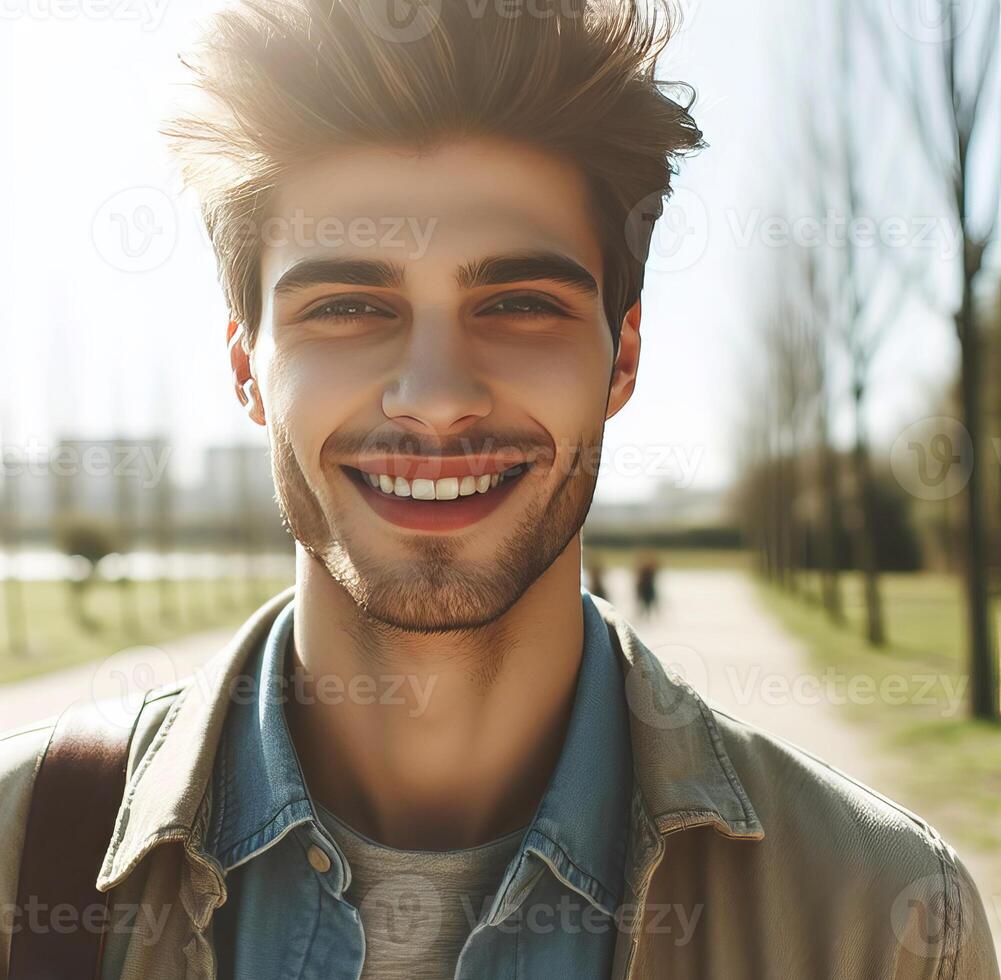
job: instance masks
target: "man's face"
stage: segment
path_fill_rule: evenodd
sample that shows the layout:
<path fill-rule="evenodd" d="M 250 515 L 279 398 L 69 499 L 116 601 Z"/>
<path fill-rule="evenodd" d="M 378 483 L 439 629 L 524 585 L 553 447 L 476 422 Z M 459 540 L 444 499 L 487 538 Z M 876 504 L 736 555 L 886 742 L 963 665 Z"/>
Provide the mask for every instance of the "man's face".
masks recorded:
<path fill-rule="evenodd" d="M 605 418 L 622 405 L 608 405 L 614 348 L 602 304 L 601 250 L 590 217 L 583 176 L 572 165 L 522 145 L 478 140 L 451 144 L 425 155 L 379 147 L 339 151 L 296 172 L 281 184 L 267 225 L 262 262 L 263 318 L 251 359 L 265 408 L 279 500 L 292 532 L 371 617 L 408 631 L 433 632 L 486 625 L 508 610 L 574 539 L 591 503 Z"/>

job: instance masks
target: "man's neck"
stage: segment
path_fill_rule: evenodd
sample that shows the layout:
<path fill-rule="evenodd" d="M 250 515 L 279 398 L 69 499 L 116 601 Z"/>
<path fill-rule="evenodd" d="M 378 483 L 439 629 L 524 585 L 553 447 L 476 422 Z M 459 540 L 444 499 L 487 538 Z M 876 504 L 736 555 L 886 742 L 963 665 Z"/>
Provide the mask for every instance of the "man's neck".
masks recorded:
<path fill-rule="evenodd" d="M 577 535 L 556 561 L 505 614 L 491 624 L 469 633 L 426 635 L 396 631 L 389 643 L 383 630 L 374 629 L 319 561 L 299 551 L 292 667 L 308 681 L 293 687 L 284 712 L 311 794 L 358 831 L 382 843 L 399 848 L 438 850 L 474 846 L 529 823 L 559 757 L 573 704 L 583 645 L 583 617 L 580 593 L 580 539 Z"/>

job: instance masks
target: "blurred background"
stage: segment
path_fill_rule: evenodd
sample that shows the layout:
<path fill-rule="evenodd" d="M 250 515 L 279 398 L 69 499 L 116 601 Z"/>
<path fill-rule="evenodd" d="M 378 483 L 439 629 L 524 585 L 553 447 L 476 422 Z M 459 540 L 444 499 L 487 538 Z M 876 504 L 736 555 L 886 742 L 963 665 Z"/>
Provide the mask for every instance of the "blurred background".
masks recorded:
<path fill-rule="evenodd" d="M 654 238 L 643 297 L 643 361 L 634 398 L 607 426 L 598 489 L 585 530 L 584 583 L 632 617 L 649 647 L 719 706 L 792 740 L 923 816 L 948 838 L 975 874 L 1001 946 L 1001 734 L 997 664 L 1001 618 L 1001 272 L 998 226 L 1001 177 L 1001 62 L 998 0 L 760 0 L 685 4 L 685 23 L 666 54 L 661 76 L 692 83 L 708 149 L 684 163 Z M 224 330 L 227 317 L 195 202 L 180 189 L 156 129 L 174 99 L 178 58 L 213 5 L 205 0 L 6 0 L 0 11 L 0 296 L 0 729 L 51 714 L 75 697 L 171 682 L 215 652 L 253 607 L 292 581 L 292 543 L 277 517 L 263 432 L 247 421 L 231 390 Z"/>

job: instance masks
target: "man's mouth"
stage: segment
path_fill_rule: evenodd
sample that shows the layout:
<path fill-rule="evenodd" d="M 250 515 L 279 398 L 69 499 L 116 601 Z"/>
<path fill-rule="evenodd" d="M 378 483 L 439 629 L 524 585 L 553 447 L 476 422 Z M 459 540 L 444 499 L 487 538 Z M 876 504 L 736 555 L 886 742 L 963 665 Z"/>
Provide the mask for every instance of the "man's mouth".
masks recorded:
<path fill-rule="evenodd" d="M 408 478 L 383 472 L 378 473 L 343 464 L 341 468 L 358 490 L 363 500 L 384 520 L 403 528 L 438 533 L 462 529 L 481 520 L 500 506 L 534 465 L 529 462 L 522 462 L 494 472 L 440 477 L 434 479 L 418 477 Z"/>
<path fill-rule="evenodd" d="M 523 462 L 499 472 L 473 475 L 442 477 L 435 480 L 424 478 L 407 479 L 401 476 L 365 471 L 346 465 L 342 468 L 357 480 L 364 480 L 373 488 L 389 496 L 409 498 L 415 501 L 450 501 L 479 494 L 485 494 L 510 481 L 515 480 L 528 470 L 531 464 Z"/>

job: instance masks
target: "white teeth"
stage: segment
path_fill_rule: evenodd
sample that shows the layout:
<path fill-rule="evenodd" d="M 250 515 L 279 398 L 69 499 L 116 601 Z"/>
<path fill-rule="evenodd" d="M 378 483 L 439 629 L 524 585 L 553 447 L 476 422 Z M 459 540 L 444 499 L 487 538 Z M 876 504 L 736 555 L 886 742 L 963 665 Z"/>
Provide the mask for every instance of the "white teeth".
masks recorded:
<path fill-rule="evenodd" d="M 387 494 L 402 497 L 412 497 L 418 500 L 453 500 L 461 496 L 465 497 L 478 493 L 484 493 L 497 486 L 502 480 L 501 474 L 497 473 L 477 476 L 451 477 L 434 480 L 419 478 L 409 481 L 401 477 L 395 477 L 385 474 L 375 474 L 363 471 L 363 476 L 370 486 Z"/>
<path fill-rule="evenodd" d="M 435 481 L 435 498 L 439 500 L 456 499 L 459 495 L 459 478 L 451 477 L 449 478 L 441 478 Z"/>
<path fill-rule="evenodd" d="M 418 478 L 411 481 L 411 488 L 413 499 L 431 500 L 435 499 L 435 485 L 434 481 L 428 479 Z"/>

